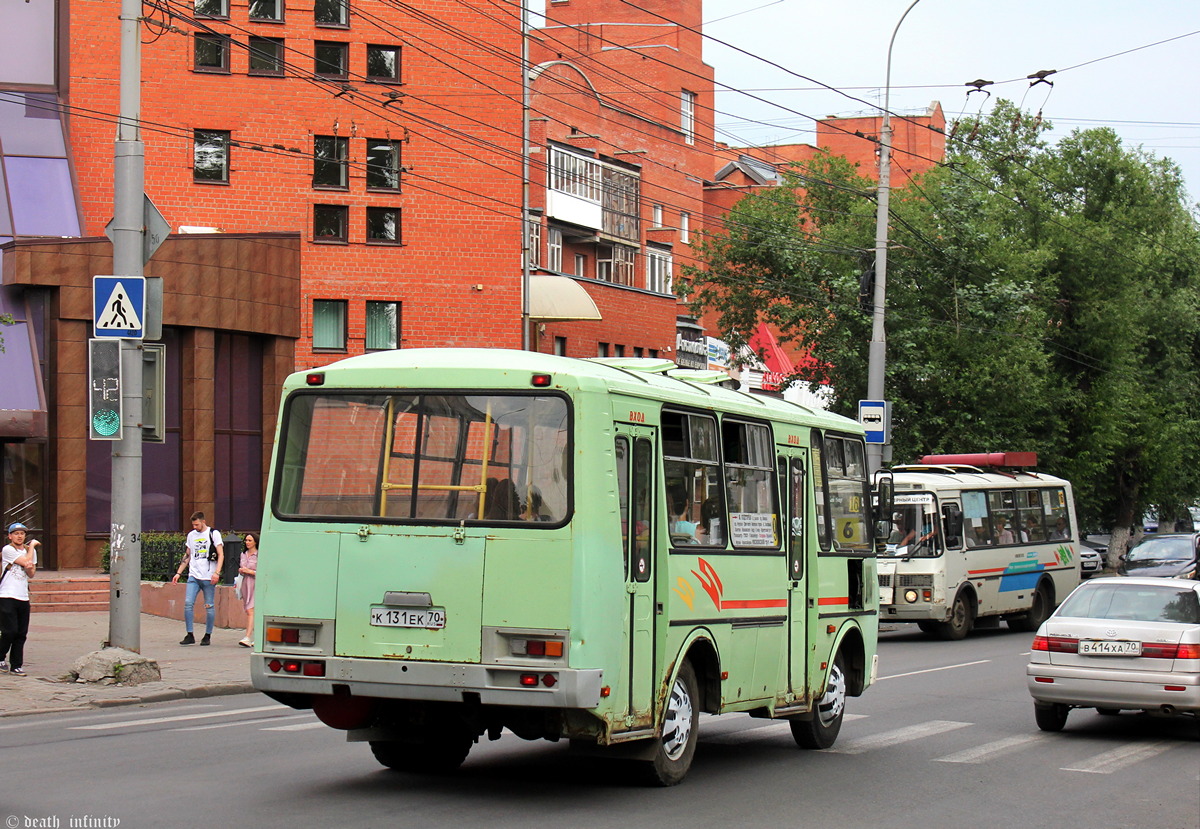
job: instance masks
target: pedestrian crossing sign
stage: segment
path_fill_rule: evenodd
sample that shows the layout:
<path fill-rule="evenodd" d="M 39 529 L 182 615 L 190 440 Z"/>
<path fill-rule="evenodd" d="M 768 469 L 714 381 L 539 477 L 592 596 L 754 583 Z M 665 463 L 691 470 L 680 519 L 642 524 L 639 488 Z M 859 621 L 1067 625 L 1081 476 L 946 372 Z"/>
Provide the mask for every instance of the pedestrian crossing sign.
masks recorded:
<path fill-rule="evenodd" d="M 97 276 L 93 277 L 94 336 L 98 338 L 109 337 L 132 339 L 144 339 L 145 303 L 145 278 L 141 276 Z"/>

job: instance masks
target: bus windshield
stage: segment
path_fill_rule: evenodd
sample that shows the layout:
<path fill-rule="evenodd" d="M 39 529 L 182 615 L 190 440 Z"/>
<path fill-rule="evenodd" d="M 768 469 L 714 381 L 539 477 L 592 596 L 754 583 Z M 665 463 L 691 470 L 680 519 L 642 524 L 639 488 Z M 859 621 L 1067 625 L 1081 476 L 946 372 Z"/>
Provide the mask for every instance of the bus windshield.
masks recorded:
<path fill-rule="evenodd" d="M 892 530 L 886 545 L 886 554 L 899 557 L 931 557 L 939 555 L 941 546 L 938 539 L 938 516 L 935 496 L 930 493 L 902 493 L 895 496 L 892 520 Z"/>
<path fill-rule="evenodd" d="M 567 400 L 559 396 L 531 394 L 351 393 L 300 393 L 289 398 L 284 415 L 273 508 L 280 517 L 483 523 L 538 522 L 557 525 L 567 519 L 570 500 L 569 480 L 570 432 Z"/>

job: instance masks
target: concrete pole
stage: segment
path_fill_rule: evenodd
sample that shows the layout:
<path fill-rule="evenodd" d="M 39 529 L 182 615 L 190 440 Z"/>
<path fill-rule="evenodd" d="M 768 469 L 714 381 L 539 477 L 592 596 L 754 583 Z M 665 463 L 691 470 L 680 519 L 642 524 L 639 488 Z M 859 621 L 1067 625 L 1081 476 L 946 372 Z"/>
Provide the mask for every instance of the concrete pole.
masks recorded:
<path fill-rule="evenodd" d="M 890 157 L 892 141 L 892 132 L 890 116 L 890 82 L 892 51 L 898 30 L 909 12 L 921 0 L 913 0 L 901 17 L 893 31 L 888 50 L 880 142 L 875 249 L 875 281 L 873 303 L 872 336 L 870 340 L 867 394 L 867 400 L 885 400 L 885 379 L 886 345 L 885 313 L 890 182 Z M 882 466 L 884 444 L 867 444 L 867 456 L 869 472 L 874 472 Z"/>
<path fill-rule="evenodd" d="M 143 378 L 142 351 L 140 341 L 121 340 L 123 413 L 122 438 L 112 443 L 111 521 L 110 533 L 111 557 L 109 645 L 140 652 L 140 613 L 142 486 L 142 416 Z M 144 146 L 140 138 L 140 16 L 143 0 L 121 0 L 121 30 L 119 104 L 120 109 L 114 159 L 113 276 L 142 276 L 143 268 Z"/>

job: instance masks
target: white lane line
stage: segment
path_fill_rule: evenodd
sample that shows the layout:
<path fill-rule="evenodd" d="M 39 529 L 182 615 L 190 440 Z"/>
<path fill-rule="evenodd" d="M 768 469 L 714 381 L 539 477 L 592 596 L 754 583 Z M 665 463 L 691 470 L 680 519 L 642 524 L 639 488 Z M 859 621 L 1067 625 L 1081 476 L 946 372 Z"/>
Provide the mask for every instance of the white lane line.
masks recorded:
<path fill-rule="evenodd" d="M 871 736 L 849 741 L 838 748 L 828 749 L 825 753 L 844 754 L 859 754 L 867 751 L 896 745 L 955 730 L 972 725 L 972 723 L 936 720 L 884 732 Z"/>
<path fill-rule="evenodd" d="M 989 663 L 992 660 L 979 660 L 976 661 L 945 666 L 880 677 L 875 681 L 905 677 L 953 669 Z"/>
<path fill-rule="evenodd" d="M 708 737 L 701 731 L 700 741 L 705 744 L 728 745 L 737 745 L 779 736 L 790 731 L 790 724 L 785 720 L 772 720 L 764 722 L 756 723 L 741 729 L 718 732 Z M 858 714 L 844 714 L 843 722 L 866 718 L 870 715 Z"/>
<path fill-rule="evenodd" d="M 1140 761 L 1163 753 L 1177 746 L 1180 743 L 1169 741 L 1141 741 L 1090 757 L 1082 765 L 1062 768 L 1060 770 L 1099 774 L 1108 774 L 1126 767 Z"/>
<path fill-rule="evenodd" d="M 278 704 L 204 713 L 151 718 L 80 726 L 72 726 L 67 730 L 109 730 L 123 728 L 129 728 L 146 725 L 221 717 L 230 717 L 241 714 L 254 713 L 271 710 L 276 712 L 281 708 Z"/>
<path fill-rule="evenodd" d="M 329 728 L 324 723 L 318 721 L 314 722 L 308 722 L 285 726 L 270 727 L 259 729 L 262 731 L 298 731 L 325 728 Z"/>
<path fill-rule="evenodd" d="M 288 716 L 265 717 L 246 720 L 239 720 L 178 728 L 171 731 L 184 732 L 208 730 L 276 722 L 282 722 L 293 719 L 311 717 L 309 712 Z"/>
<path fill-rule="evenodd" d="M 8 724 L 0 725 L 0 731 L 11 730 L 21 728 L 28 728 L 33 724 L 40 726 L 56 726 L 85 720 L 90 721 L 98 719 L 112 719 L 118 717 L 128 716 L 130 712 L 128 707 L 118 713 L 101 714 L 93 712 L 80 712 L 53 717 L 45 716 L 39 716 L 35 718 L 24 717 L 16 719 L 21 721 Z M 208 703 L 198 703 L 188 707 L 188 711 L 197 708 L 213 708 L 216 704 Z M 156 710 L 164 710 L 179 709 L 178 705 L 158 707 Z"/>
<path fill-rule="evenodd" d="M 1014 736 L 983 744 L 977 747 L 957 752 L 938 758 L 933 758 L 938 762 L 979 764 L 1003 756 L 1044 740 L 1049 739 L 1047 734 L 1035 734 Z"/>

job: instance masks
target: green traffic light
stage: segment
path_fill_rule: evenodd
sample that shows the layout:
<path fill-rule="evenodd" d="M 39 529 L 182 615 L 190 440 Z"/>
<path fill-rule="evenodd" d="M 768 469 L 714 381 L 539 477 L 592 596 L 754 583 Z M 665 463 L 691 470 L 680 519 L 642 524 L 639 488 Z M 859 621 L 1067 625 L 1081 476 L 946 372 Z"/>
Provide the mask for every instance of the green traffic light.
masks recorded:
<path fill-rule="evenodd" d="M 102 409 L 95 412 L 92 419 L 92 428 L 95 433 L 107 437 L 116 434 L 120 427 L 120 418 L 117 411 L 110 409 Z"/>

